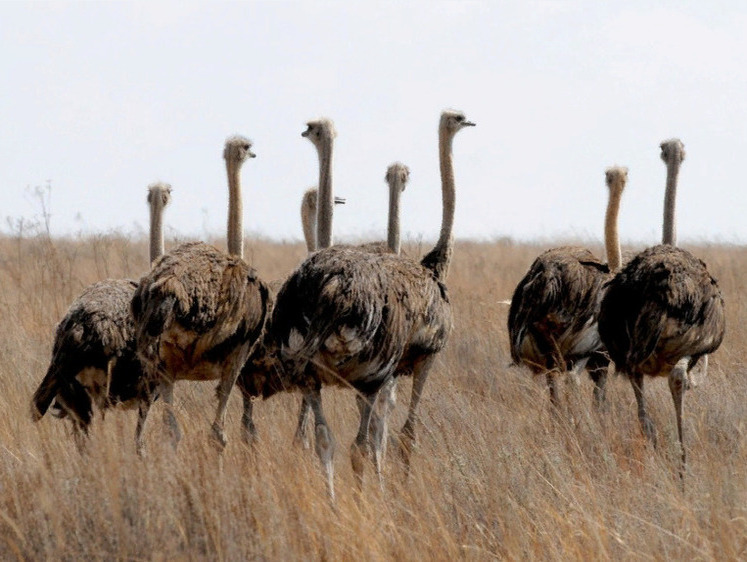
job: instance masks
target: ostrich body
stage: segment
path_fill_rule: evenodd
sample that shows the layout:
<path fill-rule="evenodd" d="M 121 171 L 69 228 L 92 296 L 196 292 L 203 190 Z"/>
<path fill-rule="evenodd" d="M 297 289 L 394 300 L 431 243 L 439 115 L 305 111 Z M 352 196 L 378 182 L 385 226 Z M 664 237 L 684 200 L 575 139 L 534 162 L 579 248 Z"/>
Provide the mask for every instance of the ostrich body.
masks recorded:
<path fill-rule="evenodd" d="M 578 372 L 586 366 L 595 384 L 594 396 L 597 406 L 603 404 L 608 363 L 603 350 L 597 327 L 598 308 L 603 285 L 620 266 L 621 258 L 617 224 L 620 200 L 627 180 L 627 168 L 613 167 L 606 170 L 606 182 L 609 189 L 609 195 L 605 223 L 605 242 L 608 264 L 601 263 L 588 249 L 576 247 L 564 247 L 548 250 L 536 258 L 525 277 L 518 283 L 511 301 L 508 319 L 511 356 L 514 362 L 528 366 L 535 373 L 545 373 L 553 404 L 558 404 L 556 376 L 559 372 L 570 371 Z"/>
<path fill-rule="evenodd" d="M 32 418 L 37 422 L 51 406 L 55 416 L 72 420 L 75 441 L 81 449 L 92 421 L 94 405 L 103 412 L 111 406 L 133 407 L 141 393 L 140 386 L 144 379 L 144 373 L 136 355 L 134 322 L 130 310 L 130 302 L 137 286 L 135 281 L 124 279 L 109 279 L 92 284 L 74 301 L 57 327 L 52 358 L 46 375 L 34 394 L 32 402 Z M 150 257 L 152 261 L 163 252 L 163 237 L 162 222 L 164 209 L 170 200 L 171 185 L 156 182 L 148 187 L 148 200 L 150 211 Z"/>
<path fill-rule="evenodd" d="M 675 409 L 681 454 L 680 477 L 684 478 L 686 462 L 682 423 L 684 392 L 691 385 L 690 373 L 702 359 L 702 370 L 705 374 L 708 355 L 720 347 L 725 331 L 724 302 L 716 281 L 709 273 L 705 263 L 685 250 L 675 247 L 674 216 L 675 191 L 679 168 L 684 157 L 684 147 L 678 139 L 661 143 L 661 155 L 668 168 L 664 218 L 663 244 L 646 249 L 633 258 L 610 282 L 601 303 L 599 322 L 600 335 L 618 372 L 630 378 L 636 399 L 639 421 L 646 436 L 656 444 L 653 424 L 647 413 L 643 389 L 644 375 L 668 377 Z"/>
<path fill-rule="evenodd" d="M 171 432 L 174 447 L 180 439 L 180 430 L 173 412 L 173 385 L 176 380 L 218 380 L 218 404 L 211 434 L 222 448 L 227 442 L 223 428 L 228 397 L 240 370 L 264 326 L 269 300 L 268 288 L 257 276 L 255 270 L 242 260 L 243 242 L 240 178 L 240 167 L 246 159 L 254 157 L 248 139 L 238 136 L 227 139 L 224 152 L 229 180 L 228 254 L 202 242 L 184 243 L 161 258 L 141 281 L 133 297 L 131 305 L 136 324 L 137 351 L 151 384 L 157 386 L 166 404 L 165 421 Z M 144 400 L 140 406 L 136 438 L 137 451 L 143 452 L 142 431 L 152 400 Z"/>
<path fill-rule="evenodd" d="M 344 247 L 323 248 L 308 258 L 283 285 L 274 308 L 270 333 L 277 347 L 283 370 L 264 380 L 261 390 L 264 396 L 286 389 L 301 388 L 315 415 L 316 450 L 324 467 L 329 494 L 334 499 L 333 469 L 334 439 L 322 410 L 321 387 L 327 383 L 353 388 L 363 397 L 357 401 L 361 416 L 359 430 L 351 451 L 353 469 L 360 485 L 362 481 L 363 460 L 368 454 L 367 445 L 374 449 L 379 446 L 368 431 L 374 412 L 373 403 L 379 390 L 398 373 L 412 372 L 414 377 L 411 403 L 402 432 L 401 449 L 405 465 L 409 466 L 411 446 L 415 438 L 416 409 L 426 379 L 435 356 L 445 345 L 452 327 L 451 309 L 444 281 L 448 272 L 453 248 L 452 230 L 454 214 L 455 190 L 451 148 L 454 135 L 463 127 L 473 125 L 460 112 L 446 111 L 441 116 L 439 134 L 443 206 L 442 228 L 436 247 L 419 262 L 389 253 L 372 253 Z M 305 135 L 318 142 L 324 141 L 311 126 Z M 380 451 L 373 450 L 377 471 L 380 477 Z M 326 200 L 322 196 L 325 183 L 320 183 L 320 205 Z M 327 217 L 332 207 L 327 197 Z M 325 217 L 320 206 L 320 222 Z"/>

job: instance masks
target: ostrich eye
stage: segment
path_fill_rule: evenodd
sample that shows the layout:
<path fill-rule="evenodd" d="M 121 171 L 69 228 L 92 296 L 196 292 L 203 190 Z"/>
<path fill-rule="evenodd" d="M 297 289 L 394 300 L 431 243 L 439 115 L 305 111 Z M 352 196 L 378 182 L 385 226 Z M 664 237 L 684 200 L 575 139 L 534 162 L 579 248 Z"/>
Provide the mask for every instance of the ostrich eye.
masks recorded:
<path fill-rule="evenodd" d="M 464 120 L 464 116 L 457 116 L 456 119 L 458 122 L 462 122 Z"/>
<path fill-rule="evenodd" d="M 248 150 L 250 149 L 250 145 L 246 144 L 242 146 L 244 150 Z"/>

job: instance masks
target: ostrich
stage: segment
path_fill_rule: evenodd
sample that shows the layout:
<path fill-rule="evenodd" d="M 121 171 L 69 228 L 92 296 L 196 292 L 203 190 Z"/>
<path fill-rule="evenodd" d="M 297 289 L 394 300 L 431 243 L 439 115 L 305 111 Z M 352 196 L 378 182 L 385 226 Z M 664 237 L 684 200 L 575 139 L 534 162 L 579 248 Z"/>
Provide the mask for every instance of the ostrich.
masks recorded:
<path fill-rule="evenodd" d="M 524 364 L 536 373 L 545 373 L 552 403 L 558 406 L 557 373 L 568 370 L 578 372 L 586 366 L 595 384 L 594 395 L 596 407 L 600 408 L 604 401 L 608 362 L 604 355 L 597 328 L 598 306 L 603 285 L 622 263 L 617 224 L 620 201 L 627 179 L 627 168 L 613 167 L 606 170 L 606 182 L 609 192 L 605 223 L 606 265 L 596 259 L 589 250 L 577 247 L 564 247 L 548 250 L 536 258 L 525 277 L 518 284 L 511 300 L 508 321 L 511 357 L 516 364 Z"/>
<path fill-rule="evenodd" d="M 138 396 L 138 386 L 145 377 L 136 356 L 134 322 L 130 312 L 130 302 L 137 285 L 135 281 L 124 279 L 109 279 L 92 284 L 72 303 L 65 316 L 57 326 L 52 359 L 45 377 L 33 395 L 32 404 L 32 420 L 39 421 L 51 405 L 53 414 L 60 418 L 71 418 L 75 443 L 82 450 L 92 419 L 94 404 L 103 412 L 111 406 L 131 407 Z M 147 199 L 150 210 L 150 260 L 155 260 L 163 251 L 163 235 L 162 226 L 163 212 L 170 200 L 171 186 L 163 182 L 149 185 Z"/>
<path fill-rule="evenodd" d="M 253 423 L 252 412 L 252 379 L 258 369 L 266 370 L 272 366 L 275 366 L 273 362 L 274 356 L 268 355 L 268 349 L 263 339 L 256 346 L 240 373 L 236 381 L 236 385 L 242 395 L 243 401 L 242 430 L 242 439 L 248 446 L 253 443 L 256 437 L 256 429 Z M 308 253 L 310 254 L 316 251 L 316 232 L 318 191 L 315 186 L 305 191 L 302 197 L 301 208 L 301 216 L 302 228 Z M 298 442 L 305 440 L 305 428 L 306 410 L 310 411 L 304 400 L 299 418 L 299 427 L 296 438 Z M 334 204 L 345 204 L 345 198 L 334 196 Z M 271 282 L 270 288 L 273 292 L 275 282 Z"/>
<path fill-rule="evenodd" d="M 414 378 L 411 403 L 401 437 L 400 448 L 405 466 L 409 469 L 410 453 L 415 437 L 416 408 L 435 356 L 445 345 L 452 327 L 452 316 L 445 282 L 453 251 L 453 227 L 455 196 L 453 164 L 451 149 L 454 136 L 462 128 L 474 125 L 460 112 L 444 111 L 439 126 L 439 149 L 442 185 L 443 215 L 440 236 L 434 248 L 419 262 L 390 253 L 372 253 L 344 247 L 325 247 L 309 257 L 286 281 L 278 295 L 273 313 L 270 333 L 277 347 L 282 370 L 260 382 L 263 396 L 294 387 L 301 388 L 314 413 L 316 451 L 323 465 L 329 494 L 334 499 L 333 459 L 335 442 L 322 410 L 321 387 L 326 384 L 351 386 L 365 398 L 359 401 L 361 418 L 358 433 L 351 449 L 351 461 L 358 484 L 362 484 L 363 461 L 369 453 L 366 446 L 377 447 L 369 433 L 374 401 L 379 390 L 398 373 L 411 372 Z M 328 182 L 320 182 L 320 223 L 326 223 L 332 208 Z M 326 141 L 325 130 L 312 122 L 305 134 L 318 146 Z M 381 479 L 379 462 L 375 468 Z M 319 224 L 320 232 L 329 225 Z M 373 450 L 375 461 L 381 457 Z"/>
<path fill-rule="evenodd" d="M 372 252 L 378 252 L 400 254 L 401 250 L 400 235 L 400 205 L 401 195 L 404 191 L 409 180 L 410 170 L 406 165 L 399 162 L 395 162 L 388 167 L 385 177 L 389 190 L 389 206 L 387 236 L 387 240 L 367 243 L 356 246 L 357 249 Z"/>
<path fill-rule="evenodd" d="M 401 249 L 400 236 L 400 200 L 409 179 L 410 171 L 407 166 L 399 162 L 395 162 L 388 167 L 385 178 L 389 188 L 389 206 L 387 236 L 387 242 L 378 241 L 351 247 L 355 249 L 367 252 L 400 254 Z M 380 446 L 375 449 L 382 458 L 386 449 L 387 421 L 389 413 L 394 407 L 396 400 L 396 382 L 394 377 L 383 386 L 375 403 L 380 407 L 381 412 L 372 418 L 373 424 L 372 430 L 375 441 L 380 442 Z M 311 404 L 303 397 L 297 427 L 293 443 L 303 444 L 305 448 L 309 448 L 308 430 L 307 430 L 311 412 Z M 358 394 L 358 401 L 364 400 L 362 396 Z"/>
<path fill-rule="evenodd" d="M 681 456 L 679 470 L 680 478 L 683 482 L 686 462 L 682 422 L 684 391 L 691 385 L 690 373 L 702 358 L 704 365 L 700 368 L 704 374 L 706 357 L 720 347 L 725 331 L 724 302 L 716 281 L 709 273 L 705 263 L 688 252 L 675 246 L 674 204 L 678 172 L 685 155 L 683 144 L 677 138 L 661 143 L 661 156 L 668 167 L 664 217 L 663 244 L 646 249 L 633 258 L 609 283 L 601 303 L 599 318 L 599 334 L 617 370 L 630 379 L 636 399 L 639 420 L 644 433 L 656 446 L 655 431 L 647 412 L 643 391 L 644 375 L 668 377 L 675 410 Z"/>
<path fill-rule="evenodd" d="M 315 186 L 306 190 L 302 198 L 301 209 L 301 219 L 304 238 L 308 254 L 317 250 L 316 239 L 317 219 L 318 207 L 317 203 L 318 197 L 318 190 Z M 335 205 L 340 204 L 345 204 L 346 200 L 344 198 L 335 196 L 333 199 Z"/>
<path fill-rule="evenodd" d="M 148 275 L 142 278 L 131 303 L 136 329 L 137 353 L 143 363 L 149 382 L 157 387 L 166 405 L 164 420 L 170 431 L 174 448 L 182 435 L 173 410 L 173 385 L 176 380 L 218 380 L 218 404 L 211 434 L 221 449 L 227 442 L 224 431 L 225 411 L 229 395 L 240 369 L 264 327 L 269 301 L 268 288 L 258 277 L 254 269 L 243 260 L 242 204 L 241 200 L 240 169 L 246 159 L 254 157 L 250 141 L 239 135 L 226 140 L 224 152 L 229 182 L 229 203 L 227 236 L 228 254 L 202 242 L 181 244 L 159 260 Z M 139 454 L 143 452 L 142 432 L 152 400 L 150 396 L 140 403 L 136 437 L 136 444 Z"/>

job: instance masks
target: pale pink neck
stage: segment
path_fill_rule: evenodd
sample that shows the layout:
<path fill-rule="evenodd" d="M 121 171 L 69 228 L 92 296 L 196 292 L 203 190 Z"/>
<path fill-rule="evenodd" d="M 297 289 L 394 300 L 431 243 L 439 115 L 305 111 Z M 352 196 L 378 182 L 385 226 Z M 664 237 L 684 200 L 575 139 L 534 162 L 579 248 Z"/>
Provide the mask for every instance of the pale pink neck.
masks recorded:
<path fill-rule="evenodd" d="M 164 208 L 162 196 L 155 194 L 151 197 L 150 208 L 150 260 L 151 264 L 162 255 L 164 254 L 163 214 Z"/>
<path fill-rule="evenodd" d="M 402 191 L 402 183 L 399 174 L 395 174 L 396 177 L 392 181 L 390 185 L 389 210 L 387 239 L 389 251 L 399 255 L 401 246 L 400 239 L 400 198 Z"/>
<path fill-rule="evenodd" d="M 332 181 L 332 158 L 333 140 L 330 138 L 324 141 L 318 149 L 320 171 L 319 176 L 317 207 L 317 233 L 316 240 L 318 249 L 326 248 L 332 246 L 332 222 L 334 203 L 334 199 Z"/>
<path fill-rule="evenodd" d="M 675 161 L 667 164 L 667 176 L 665 196 L 662 240 L 662 244 L 677 245 L 675 209 L 677 186 L 680 163 Z"/>
<path fill-rule="evenodd" d="M 607 261 L 610 272 L 616 272 L 621 268 L 622 260 L 618 229 L 618 219 L 621 196 L 621 190 L 616 190 L 610 189 L 609 197 L 605 220 L 605 245 L 607 257 Z"/>
<path fill-rule="evenodd" d="M 229 203 L 228 214 L 227 241 L 228 253 L 236 256 L 243 257 L 243 208 L 240 179 L 240 165 L 234 161 L 229 159 L 226 162 L 229 186 Z"/>

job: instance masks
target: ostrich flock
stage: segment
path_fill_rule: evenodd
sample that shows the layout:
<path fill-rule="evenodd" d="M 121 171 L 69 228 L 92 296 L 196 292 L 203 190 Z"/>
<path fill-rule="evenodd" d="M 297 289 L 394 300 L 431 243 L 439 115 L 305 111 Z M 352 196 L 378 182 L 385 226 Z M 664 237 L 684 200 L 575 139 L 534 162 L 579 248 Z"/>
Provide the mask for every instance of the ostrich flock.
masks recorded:
<path fill-rule="evenodd" d="M 292 390 L 303 394 L 295 440 L 309 446 L 308 417 L 314 413 L 314 445 L 322 466 L 329 495 L 334 500 L 334 438 L 322 408 L 322 386 L 335 385 L 353 389 L 360 416 L 359 430 L 351 447 L 351 464 L 360 488 L 366 461 L 373 463 L 379 482 L 398 377 L 411 375 L 413 382 L 408 414 L 396 444 L 407 473 L 415 438 L 416 410 L 436 355 L 445 347 L 452 328 L 452 312 L 446 283 L 453 252 L 453 227 L 456 193 L 452 152 L 454 135 L 473 124 L 459 111 L 443 111 L 437 131 L 443 203 L 441 230 L 435 246 L 421 259 L 400 255 L 399 202 L 409 178 L 409 169 L 401 163 L 391 164 L 386 174 L 390 197 L 387 242 L 359 245 L 332 245 L 333 206 L 345 201 L 334 197 L 332 186 L 333 123 L 327 119 L 312 120 L 302 134 L 314 144 L 319 157 L 319 184 L 304 194 L 300 212 L 309 255 L 285 281 L 265 282 L 243 258 L 241 167 L 254 156 L 250 140 L 237 135 L 226 140 L 224 151 L 229 191 L 227 253 L 203 242 L 189 242 L 164 252 L 162 221 L 172 188 L 160 182 L 149 187 L 151 270 L 138 281 L 118 279 L 100 281 L 82 291 L 57 327 L 50 366 L 32 398 L 32 418 L 39 421 L 47 411 L 71 421 L 77 448 L 84 450 L 95 407 L 102 410 L 116 406 L 138 410 L 135 440 L 138 454 L 144 454 L 143 429 L 152 403 L 160 397 L 164 403 L 164 421 L 175 448 L 182 434 L 173 411 L 173 390 L 176 380 L 217 381 L 217 406 L 210 436 L 219 449 L 226 447 L 225 416 L 229 394 L 236 384 L 243 398 L 242 438 L 248 445 L 256 441 L 253 400 Z M 675 138 L 661 143 L 661 156 L 667 167 L 663 242 L 623 261 L 617 230 L 617 217 L 628 169 L 616 166 L 605 171 L 609 195 L 605 226 L 606 264 L 584 248 L 564 247 L 547 250 L 536 259 L 513 293 L 507 322 L 512 361 L 546 377 L 553 405 L 558 403 L 556 380 L 562 373 L 587 371 L 595 383 L 594 406 L 604 408 L 605 384 L 610 366 L 631 381 L 644 434 L 656 444 L 643 393 L 644 375 L 668 377 L 676 412 L 681 452 L 680 478 L 684 479 L 685 457 L 682 428 L 683 394 L 706 372 L 708 355 L 720 346 L 725 330 L 724 301 L 704 262 L 676 246 L 674 208 L 678 172 L 685 155 L 683 144 Z"/>

